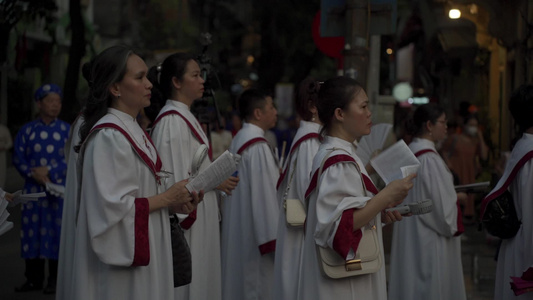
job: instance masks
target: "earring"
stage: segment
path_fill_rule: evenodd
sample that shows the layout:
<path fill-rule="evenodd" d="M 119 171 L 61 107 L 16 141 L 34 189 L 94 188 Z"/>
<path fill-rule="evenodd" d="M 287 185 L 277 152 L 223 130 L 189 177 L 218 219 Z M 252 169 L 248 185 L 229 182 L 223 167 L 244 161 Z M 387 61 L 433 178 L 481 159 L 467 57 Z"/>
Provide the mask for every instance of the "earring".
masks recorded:
<path fill-rule="evenodd" d="M 120 98 L 121 96 L 120 92 L 117 96 L 117 98 Z"/>

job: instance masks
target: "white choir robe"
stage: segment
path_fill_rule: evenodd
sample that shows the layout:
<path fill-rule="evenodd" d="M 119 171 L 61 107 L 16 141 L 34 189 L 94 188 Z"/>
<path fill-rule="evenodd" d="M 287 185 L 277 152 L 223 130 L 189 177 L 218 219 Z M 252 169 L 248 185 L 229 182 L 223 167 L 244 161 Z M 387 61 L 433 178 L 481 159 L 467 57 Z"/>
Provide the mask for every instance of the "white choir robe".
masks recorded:
<path fill-rule="evenodd" d="M 221 299 L 221 270 L 220 247 L 220 222 L 216 191 L 205 191 L 204 200 L 198 204 L 196 211 L 196 219 L 190 229 L 184 229 L 184 233 L 190 247 L 192 263 L 192 280 L 190 284 L 176 288 L 176 298 L 180 300 L 187 299 L 207 299 L 214 300 Z M 166 104 L 161 110 L 159 115 L 172 111 L 177 111 L 188 120 L 202 140 L 198 140 L 182 117 L 172 114 L 164 116 L 155 125 L 151 132 L 152 138 L 161 158 L 164 168 L 173 173 L 166 182 L 167 188 L 175 183 L 190 177 L 192 160 L 198 148 L 203 143 L 209 146 L 208 140 L 199 123 L 186 104 L 177 101 L 167 100 Z M 207 156 L 200 167 L 200 172 L 207 168 L 212 161 Z M 180 219 L 186 216 L 181 215 Z"/>
<path fill-rule="evenodd" d="M 83 117 L 79 116 L 74 122 L 71 128 L 69 139 L 65 148 L 68 152 L 67 157 L 67 173 L 65 185 L 65 190 L 63 208 L 62 226 L 59 253 L 58 269 L 56 293 L 56 300 L 68 300 L 73 299 L 71 285 L 66 283 L 72 275 L 72 267 L 75 261 L 74 254 L 74 249 L 76 226 L 76 215 L 78 211 L 77 203 L 78 185 L 77 166 L 78 154 L 73 148 L 78 145 L 80 141 L 79 130 L 83 121 Z"/>
<path fill-rule="evenodd" d="M 319 191 L 315 189 L 309 196 L 309 205 L 305 233 L 302 262 L 300 272 L 298 290 L 298 299 L 302 300 L 345 299 L 365 299 L 386 300 L 387 296 L 384 259 L 381 269 L 375 273 L 336 279 L 332 279 L 322 274 L 317 253 L 317 245 L 332 248 L 341 218 L 345 210 L 363 208 L 373 195 L 369 190 L 365 196 L 359 173 L 353 163 L 342 163 L 335 164 L 324 170 L 318 181 Z M 337 150 L 330 154 L 328 149 L 333 147 L 345 149 L 361 168 L 363 164 L 355 152 L 355 145 L 342 139 L 326 136 L 313 162 L 312 175 L 317 172 L 325 156 L 348 155 L 345 151 Z M 380 251 L 383 260 L 382 226 L 380 213 L 378 214 L 371 223 L 376 224 Z M 353 259 L 356 250 L 351 247 L 346 259 Z M 368 176 L 366 170 L 362 167 L 361 171 Z M 350 234 L 354 234 L 350 229 Z"/>
<path fill-rule="evenodd" d="M 156 164 L 157 153 L 154 147 L 143 145 L 144 132 L 131 116 L 110 108 L 107 114 L 97 124 L 114 121 L 116 126 L 133 135 L 137 147 L 141 148 L 149 161 L 143 161 L 123 133 L 113 128 L 100 129 L 90 135 L 85 144 L 85 148 L 79 159 L 83 162 L 81 185 L 81 195 L 76 229 L 74 263 L 71 282 L 64 282 L 72 285 L 73 299 L 94 300 L 142 300 L 151 299 L 166 300 L 174 298 L 169 212 L 166 208 L 150 212 L 147 198 L 158 194 L 160 189 L 155 176 L 148 164 Z"/>
<path fill-rule="evenodd" d="M 297 298 L 298 282 L 298 278 L 301 261 L 301 254 L 304 236 L 304 231 L 303 227 L 297 228 L 287 227 L 285 210 L 283 206 L 284 195 L 290 181 L 290 186 L 287 198 L 300 199 L 305 208 L 305 193 L 309 185 L 311 169 L 314 156 L 317 152 L 320 145 L 318 137 L 307 138 L 297 145 L 300 140 L 310 134 L 318 135 L 320 128 L 319 124 L 305 121 L 301 121 L 300 126 L 293 140 L 293 144 L 289 153 L 283 177 L 280 177 L 281 182 L 278 181 L 278 198 L 280 202 L 280 209 L 277 232 L 275 256 L 273 299 L 285 300 L 293 300 Z M 296 169 L 293 168 L 296 161 Z"/>
<path fill-rule="evenodd" d="M 279 170 L 272 151 L 264 139 L 264 131 L 257 126 L 249 123 L 244 123 L 242 128 L 234 138 L 230 147 L 230 152 L 235 154 L 246 142 L 256 138 L 263 138 L 262 142 L 254 143 L 241 153 L 241 161 L 238 167 L 239 184 L 230 196 L 224 201 L 222 227 L 222 283 L 223 299 L 227 300 L 266 299 L 271 299 L 273 281 L 274 255 L 279 209 L 276 191 L 276 185 L 279 175 Z"/>
<path fill-rule="evenodd" d="M 418 156 L 420 164 L 413 187 L 402 204 L 414 203 L 428 199 L 432 200 L 433 208 L 430 213 L 406 217 L 401 221 L 394 224 L 390 258 L 389 291 L 389 300 L 397 299 L 402 300 L 418 299 L 447 300 L 452 299 L 457 300 L 466 299 L 461 258 L 461 243 L 458 230 L 458 220 L 461 216 L 457 203 L 457 195 L 454 188 L 453 178 L 444 161 L 436 151 L 434 142 L 426 139 L 415 138 L 409 146 L 413 153 L 428 149 L 436 152 L 428 152 Z"/>
<path fill-rule="evenodd" d="M 519 296 L 515 296 L 510 286 L 511 281 L 510 276 L 517 277 L 521 277 L 523 272 L 533 265 L 533 175 L 533 159 L 530 159 L 518 172 L 509 187 L 510 192 L 513 196 L 514 203 L 518 218 L 523 223 L 515 236 L 509 239 L 503 239 L 499 251 L 496 271 L 495 290 L 495 294 L 494 299 L 500 299 L 504 300 L 511 299 L 533 299 L 533 292 L 526 293 Z M 507 178 L 514 165 L 528 152 L 533 150 L 533 134 L 524 133 L 521 139 L 515 144 L 501 180 Z"/>

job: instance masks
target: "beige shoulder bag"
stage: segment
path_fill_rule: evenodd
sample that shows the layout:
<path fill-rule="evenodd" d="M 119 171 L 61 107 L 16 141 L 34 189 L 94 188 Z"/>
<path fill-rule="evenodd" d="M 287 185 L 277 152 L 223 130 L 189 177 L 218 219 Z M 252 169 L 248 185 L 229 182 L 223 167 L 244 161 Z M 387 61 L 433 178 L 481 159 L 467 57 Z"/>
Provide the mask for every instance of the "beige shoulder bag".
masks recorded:
<path fill-rule="evenodd" d="M 383 259 L 380 253 L 379 238 L 378 240 L 377 230 L 374 218 L 373 222 L 366 225 L 362 228 L 362 237 L 355 255 L 354 259 L 347 261 L 331 248 L 325 248 L 317 246 L 318 253 L 320 258 L 320 266 L 324 274 L 329 277 L 334 279 L 366 274 L 377 272 L 381 268 Z M 339 148 L 333 148 L 325 157 L 321 165 L 317 179 L 319 181 L 324 164 L 330 154 L 336 150 L 346 150 Z M 366 188 L 363 179 L 361 171 L 356 161 L 355 165 L 360 175 L 365 197 L 367 195 Z M 317 182 L 317 193 L 319 185 Z"/>
<path fill-rule="evenodd" d="M 303 204 L 299 199 L 291 198 L 287 199 L 293 177 L 296 170 L 297 163 L 297 159 L 296 157 L 293 167 L 285 192 L 283 196 L 284 199 L 283 204 L 285 210 L 286 218 L 286 222 L 287 226 L 296 228 L 303 227 L 306 217 L 306 210 Z"/>

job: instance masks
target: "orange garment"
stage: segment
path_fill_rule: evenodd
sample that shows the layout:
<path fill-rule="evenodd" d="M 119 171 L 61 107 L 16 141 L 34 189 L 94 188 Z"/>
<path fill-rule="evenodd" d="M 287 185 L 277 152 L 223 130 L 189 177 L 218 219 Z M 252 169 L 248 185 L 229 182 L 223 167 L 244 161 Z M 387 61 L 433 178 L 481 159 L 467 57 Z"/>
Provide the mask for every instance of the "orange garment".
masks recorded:
<path fill-rule="evenodd" d="M 472 137 L 465 134 L 454 134 L 449 137 L 443 146 L 442 150 L 449 167 L 457 176 L 461 185 L 466 184 L 474 183 L 476 178 L 480 171 L 480 164 L 479 160 L 480 154 L 480 142 L 477 137 Z M 474 216 L 475 210 L 475 194 L 469 194 L 467 203 L 464 204 L 464 216 Z"/>

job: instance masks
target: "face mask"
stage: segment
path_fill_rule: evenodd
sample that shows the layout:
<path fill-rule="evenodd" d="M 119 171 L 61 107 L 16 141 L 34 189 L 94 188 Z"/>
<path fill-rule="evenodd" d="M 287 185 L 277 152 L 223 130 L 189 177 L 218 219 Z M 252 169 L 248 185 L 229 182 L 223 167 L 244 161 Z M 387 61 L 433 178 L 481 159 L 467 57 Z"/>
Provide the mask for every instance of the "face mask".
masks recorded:
<path fill-rule="evenodd" d="M 476 136 L 477 132 L 477 130 L 478 130 L 476 126 L 466 126 L 465 129 L 465 131 L 468 135 L 472 136 Z"/>

